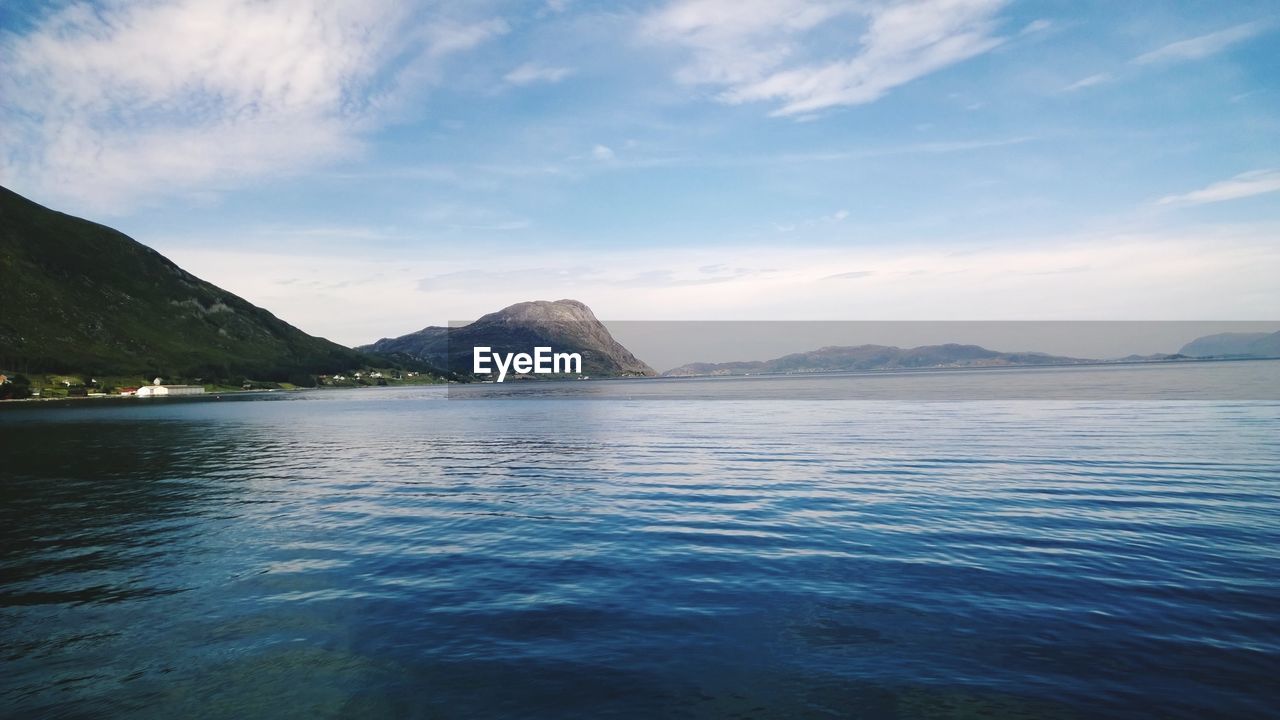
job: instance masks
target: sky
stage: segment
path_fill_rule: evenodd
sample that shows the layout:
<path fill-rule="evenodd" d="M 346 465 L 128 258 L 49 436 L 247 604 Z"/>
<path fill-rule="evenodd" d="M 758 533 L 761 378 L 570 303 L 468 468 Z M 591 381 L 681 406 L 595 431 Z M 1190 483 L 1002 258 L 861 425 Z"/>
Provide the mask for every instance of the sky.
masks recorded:
<path fill-rule="evenodd" d="M 168 2 L 0 2 L 0 184 L 50 207 L 115 227 L 201 276 L 309 332 L 352 345 L 470 318 L 522 300 L 576 298 L 609 320 L 1277 320 L 1280 312 L 1280 2 L 1160 2 L 986 0 L 664 0 L 657 2 L 393 2 L 389 0 L 173 0 Z"/>

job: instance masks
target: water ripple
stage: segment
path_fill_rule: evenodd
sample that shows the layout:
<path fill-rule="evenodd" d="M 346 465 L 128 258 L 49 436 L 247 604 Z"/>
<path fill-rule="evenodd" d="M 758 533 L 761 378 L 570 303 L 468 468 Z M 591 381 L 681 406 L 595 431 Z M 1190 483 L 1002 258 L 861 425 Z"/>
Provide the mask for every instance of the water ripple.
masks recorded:
<path fill-rule="evenodd" d="M 5 459 L 0 512 L 0 637 L 5 663 L 0 702 L 18 716 L 74 716 L 819 717 L 1247 717 L 1274 713 L 1280 698 L 1280 403 L 597 402 L 560 398 L 502 402 L 449 402 L 435 389 L 318 393 L 248 402 L 165 403 L 0 414 Z"/>

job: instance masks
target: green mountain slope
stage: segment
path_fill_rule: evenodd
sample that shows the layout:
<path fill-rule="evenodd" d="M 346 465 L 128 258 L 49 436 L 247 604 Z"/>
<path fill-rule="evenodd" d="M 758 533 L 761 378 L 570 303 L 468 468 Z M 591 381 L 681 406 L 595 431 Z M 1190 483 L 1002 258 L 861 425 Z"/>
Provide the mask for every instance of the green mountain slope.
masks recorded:
<path fill-rule="evenodd" d="M 157 252 L 108 227 L 50 210 L 0 187 L 0 366 L 36 372 L 78 372 L 221 378 L 244 376 L 266 379 L 285 379 L 292 374 L 334 372 L 368 363 L 367 356 L 318 337 L 310 336 L 246 301 L 186 272 Z"/>

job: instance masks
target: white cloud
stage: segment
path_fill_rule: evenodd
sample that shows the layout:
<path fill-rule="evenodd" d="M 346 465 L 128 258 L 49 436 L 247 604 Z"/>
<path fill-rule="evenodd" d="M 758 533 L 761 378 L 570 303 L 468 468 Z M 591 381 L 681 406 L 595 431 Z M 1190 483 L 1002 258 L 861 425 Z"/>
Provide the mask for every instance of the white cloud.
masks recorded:
<path fill-rule="evenodd" d="M 1134 58 L 1133 63 L 1143 65 L 1201 59 L 1221 52 L 1233 45 L 1262 33 L 1269 26 L 1261 22 L 1250 22 L 1216 32 L 1172 43 Z"/>
<path fill-rule="evenodd" d="M 602 161 L 609 161 L 615 159 L 615 152 L 610 148 L 601 144 L 596 144 L 592 150 L 592 157 L 597 160 Z"/>
<path fill-rule="evenodd" d="M 1202 189 L 1186 193 L 1167 196 L 1158 200 L 1156 204 L 1179 206 L 1196 205 L 1221 202 L 1280 191 L 1280 170 L 1258 170 L 1240 174 L 1228 180 L 1217 182 Z"/>
<path fill-rule="evenodd" d="M 508 73 L 504 77 L 504 81 L 511 85 L 522 86 L 537 83 L 557 83 L 572 74 L 573 70 L 565 67 L 545 66 L 530 62 L 521 65 Z"/>
<path fill-rule="evenodd" d="M 257 176 L 295 171 L 358 153 L 363 135 L 403 101 L 402 94 L 443 58 L 471 47 L 506 29 L 500 21 L 461 22 L 444 17 L 424 20 L 410 16 L 404 5 L 390 0 L 286 0 L 281 2 L 178 0 L 167 3 L 71 5 L 50 14 L 24 35 L 6 35 L 0 42 L 0 125 L 0 161 L 6 182 L 108 213 L 139 197 L 203 192 Z"/>
<path fill-rule="evenodd" d="M 679 71 L 677 78 L 685 83 L 720 86 L 719 100 L 729 103 L 776 102 L 775 115 L 801 116 L 832 107 L 871 103 L 896 87 L 992 49 L 1003 41 L 995 35 L 995 16 L 1007 0 L 896 0 L 873 4 L 841 0 L 676 0 L 645 19 L 643 32 L 654 41 L 674 41 L 689 49 L 693 61 Z M 838 23 L 846 36 L 858 38 L 844 47 L 830 48 L 814 36 Z"/>

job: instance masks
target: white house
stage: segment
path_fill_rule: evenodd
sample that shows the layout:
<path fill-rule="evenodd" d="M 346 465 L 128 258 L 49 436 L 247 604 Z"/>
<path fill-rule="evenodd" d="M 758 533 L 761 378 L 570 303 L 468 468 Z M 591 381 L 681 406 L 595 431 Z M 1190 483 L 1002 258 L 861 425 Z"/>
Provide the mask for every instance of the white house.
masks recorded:
<path fill-rule="evenodd" d="M 205 391 L 203 386 L 195 385 L 164 385 L 161 378 L 157 377 L 154 380 L 152 385 L 142 387 L 137 390 L 136 397 L 143 397 L 171 396 L 203 394 Z"/>

